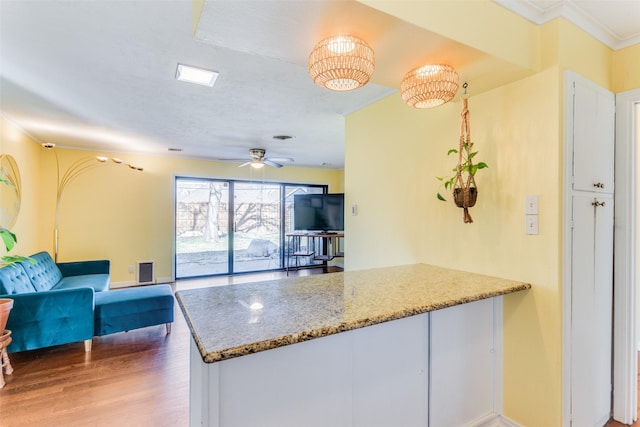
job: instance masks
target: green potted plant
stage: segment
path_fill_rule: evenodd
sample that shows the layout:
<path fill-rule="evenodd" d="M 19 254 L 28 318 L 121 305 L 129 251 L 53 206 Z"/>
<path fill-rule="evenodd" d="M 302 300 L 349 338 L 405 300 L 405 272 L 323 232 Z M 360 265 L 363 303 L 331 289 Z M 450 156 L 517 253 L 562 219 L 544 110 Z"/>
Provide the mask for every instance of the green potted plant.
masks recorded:
<path fill-rule="evenodd" d="M 478 194 L 478 190 L 475 180 L 476 173 L 481 169 L 489 167 L 485 162 L 478 162 L 475 158 L 479 151 L 473 151 L 473 142 L 471 142 L 470 131 L 468 103 L 468 99 L 466 96 L 466 82 L 465 84 L 465 94 L 463 101 L 461 133 L 458 148 L 451 148 L 446 155 L 457 154 L 458 160 L 456 166 L 451 170 L 455 173 L 451 176 L 441 177 L 436 177 L 442 184 L 447 191 L 451 191 L 457 206 L 464 209 L 464 223 L 470 223 L 473 221 L 467 209 L 475 205 Z M 442 201 L 446 201 L 445 197 L 438 191 L 437 198 Z"/>
<path fill-rule="evenodd" d="M 468 207 L 472 207 L 475 203 L 477 199 L 477 190 L 474 177 L 479 169 L 489 168 L 485 162 L 474 163 L 473 160 L 479 151 L 472 151 L 473 143 L 469 142 L 463 142 L 462 147 L 462 153 L 460 156 L 460 150 L 455 148 L 449 150 L 447 155 L 458 154 L 461 159 L 460 164 L 455 166 L 452 170 L 454 174 L 450 176 L 440 177 L 436 177 L 442 184 L 446 191 L 451 191 L 454 197 L 454 201 L 458 207 L 463 207 L 464 203 L 464 188 L 469 188 L 469 196 Z M 437 192 L 437 200 L 446 201 L 446 199 L 441 192 Z"/>

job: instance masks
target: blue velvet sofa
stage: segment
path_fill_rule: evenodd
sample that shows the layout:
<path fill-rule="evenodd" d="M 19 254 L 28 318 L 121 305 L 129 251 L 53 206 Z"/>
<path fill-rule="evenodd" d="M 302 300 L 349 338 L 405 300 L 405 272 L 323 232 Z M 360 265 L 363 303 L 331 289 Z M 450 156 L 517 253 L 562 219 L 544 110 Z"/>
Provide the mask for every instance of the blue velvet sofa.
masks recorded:
<path fill-rule="evenodd" d="M 64 263 L 56 264 L 47 252 L 41 252 L 31 256 L 35 263 L 24 261 L 10 265 L 0 269 L 0 292 L 3 298 L 10 298 L 15 301 L 6 328 L 12 331 L 12 343 L 9 348 L 10 352 L 28 350 L 85 340 L 85 349 L 89 351 L 94 329 L 94 292 L 102 292 L 109 289 L 110 277 L 110 262 L 106 260 Z"/>
<path fill-rule="evenodd" d="M 12 330 L 12 343 L 8 349 L 9 353 L 75 342 L 84 341 L 86 351 L 90 351 L 93 336 L 135 329 L 162 323 L 167 323 L 167 333 L 173 320 L 173 296 L 169 285 L 155 285 L 123 290 L 109 290 L 110 280 L 110 260 L 100 260 L 60 263 L 55 263 L 47 251 L 30 256 L 36 262 L 23 261 L 0 269 L 0 298 L 10 298 L 15 301 L 7 323 L 7 329 Z"/>

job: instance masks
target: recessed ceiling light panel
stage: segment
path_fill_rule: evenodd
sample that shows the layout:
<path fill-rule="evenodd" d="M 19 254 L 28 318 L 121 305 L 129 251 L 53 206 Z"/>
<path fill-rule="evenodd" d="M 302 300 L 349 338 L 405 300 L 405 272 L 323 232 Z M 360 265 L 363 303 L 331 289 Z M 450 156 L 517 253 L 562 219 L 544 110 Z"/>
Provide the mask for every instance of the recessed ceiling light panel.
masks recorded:
<path fill-rule="evenodd" d="M 178 64 L 176 74 L 176 79 L 180 81 L 188 82 L 211 87 L 213 86 L 219 74 L 218 72 L 203 69 L 189 66 L 181 64 Z"/>

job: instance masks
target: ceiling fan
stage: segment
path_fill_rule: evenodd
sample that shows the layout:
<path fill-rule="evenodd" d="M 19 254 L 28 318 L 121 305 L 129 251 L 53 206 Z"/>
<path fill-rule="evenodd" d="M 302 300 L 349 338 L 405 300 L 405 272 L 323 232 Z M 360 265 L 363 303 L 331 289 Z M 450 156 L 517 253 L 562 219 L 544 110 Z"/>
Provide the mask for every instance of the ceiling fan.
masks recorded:
<path fill-rule="evenodd" d="M 264 165 L 273 166 L 271 167 L 280 168 L 284 166 L 277 162 L 291 162 L 295 161 L 291 158 L 265 158 L 266 151 L 264 149 L 256 148 L 251 148 L 249 152 L 251 160 L 250 160 L 239 165 L 239 167 L 243 167 L 249 165 L 256 169 L 264 167 Z M 242 159 L 233 159 L 239 161 Z"/>

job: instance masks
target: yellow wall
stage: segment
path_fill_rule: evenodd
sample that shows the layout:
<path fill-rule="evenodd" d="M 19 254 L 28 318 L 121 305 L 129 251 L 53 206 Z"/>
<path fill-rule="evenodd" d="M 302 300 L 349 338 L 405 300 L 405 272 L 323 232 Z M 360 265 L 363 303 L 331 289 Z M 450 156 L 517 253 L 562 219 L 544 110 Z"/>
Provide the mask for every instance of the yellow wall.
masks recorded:
<path fill-rule="evenodd" d="M 106 164 L 85 172 L 67 186 L 60 204 L 59 241 L 59 261 L 106 258 L 112 261 L 112 281 L 117 287 L 135 282 L 135 275 L 129 273 L 128 267 L 139 261 L 155 260 L 156 264 L 156 277 L 162 279 L 171 278 L 172 254 L 173 188 L 175 175 L 305 183 L 328 184 L 331 192 L 343 192 L 343 171 L 305 168 L 287 166 L 281 169 L 266 168 L 257 172 L 250 168 L 238 169 L 237 164 L 156 156 L 144 156 L 127 153 L 103 153 L 55 148 L 62 174 L 78 159 L 100 155 L 119 157 L 144 168 L 143 172 L 132 171 L 124 165 Z M 55 212 L 56 174 L 56 156 L 52 151 L 42 148 L 39 143 L 27 137 L 8 121 L 4 120 L 0 145 L 2 152 L 14 155 L 22 173 L 24 201 L 16 228 L 20 244 L 15 252 L 27 255 L 42 249 L 54 253 L 53 235 Z"/>
<path fill-rule="evenodd" d="M 620 92 L 640 87 L 640 45 L 614 52 L 561 18 L 536 28 L 522 19 L 508 18 L 496 3 L 486 1 L 465 3 L 475 11 L 464 15 L 473 22 L 447 30 L 450 36 L 532 71 L 533 75 L 482 94 L 470 87 L 471 134 L 481 159 L 490 165 L 478 174 L 479 202 L 471 211 L 475 223 L 463 225 L 461 209 L 435 199 L 440 185 L 434 176 L 447 174 L 456 161 L 445 154 L 458 141 L 460 102 L 450 103 L 432 110 L 418 111 L 405 106 L 397 93 L 347 117 L 345 172 L 289 167 L 280 170 L 266 169 L 266 180 L 330 184 L 331 191 L 345 191 L 347 211 L 356 203 L 358 215 L 345 217 L 345 266 L 348 270 L 422 262 L 530 282 L 533 290 L 504 297 L 504 414 L 524 426 L 561 426 L 562 413 L 562 268 L 561 264 L 562 230 L 563 71 L 569 68 L 604 87 Z M 171 275 L 171 224 L 173 175 L 250 179 L 249 172 L 224 163 L 116 153 L 146 168 L 142 175 L 112 167 L 90 171 L 67 189 L 61 212 L 61 260 L 106 257 L 112 259 L 114 281 L 134 281 L 126 268 L 139 260 L 156 260 L 158 277 Z M 20 238 L 19 251 L 25 253 L 52 249 L 55 173 L 53 157 L 39 145 L 2 120 L 0 150 L 16 156 L 23 175 L 24 207 L 15 229 Z M 361 0 L 434 31 L 440 23 L 455 21 L 444 2 Z M 540 235 L 524 235 L 524 199 L 527 194 L 539 195 Z M 81 156 L 99 154 L 70 150 L 58 150 L 63 168 Z M 514 26 L 513 38 L 483 30 L 504 19 L 502 25 Z M 443 21 L 437 10 L 450 16 Z"/>
<path fill-rule="evenodd" d="M 479 153 L 477 158 L 488 163 L 490 168 L 478 173 L 479 201 L 471 211 L 475 223 L 463 224 L 461 209 L 435 199 L 440 183 L 434 178 L 448 173 L 457 160 L 446 155 L 449 148 L 458 146 L 461 103 L 451 103 L 432 110 L 414 111 L 402 103 L 399 95 L 393 95 L 348 117 L 345 177 L 346 204 L 358 204 L 358 216 L 346 218 L 346 268 L 350 270 L 378 266 L 422 262 L 529 282 L 534 285 L 531 291 L 505 298 L 505 414 L 526 426 L 551 426 L 560 424 L 561 370 L 560 252 L 560 164 L 562 147 L 559 117 L 561 85 L 560 74 L 555 67 L 529 78 L 470 98 L 471 134 Z M 528 194 L 538 194 L 540 210 L 540 236 L 527 236 L 524 232 L 524 200 Z"/>
<path fill-rule="evenodd" d="M 345 176 L 347 204 L 358 204 L 359 216 L 346 218 L 347 269 L 359 269 L 373 266 L 423 262 L 530 282 L 533 290 L 504 297 L 504 414 L 524 426 L 561 426 L 562 419 L 562 291 L 563 97 L 564 70 L 569 69 L 610 90 L 621 91 L 640 87 L 640 45 L 615 52 L 564 19 L 556 19 L 532 30 L 530 24 L 522 24 L 521 30 L 499 40 L 476 39 L 474 46 L 515 64 L 532 68 L 537 74 L 480 94 L 470 87 L 470 99 L 472 138 L 480 152 L 478 158 L 489 163 L 489 169 L 478 174 L 479 202 L 471 211 L 476 223 L 463 225 L 461 211 L 450 202 L 443 204 L 434 198 L 439 185 L 434 176 L 446 175 L 456 161 L 446 157 L 447 148 L 457 145 L 460 103 L 449 104 L 433 110 L 415 111 L 403 105 L 397 94 L 348 116 Z M 450 21 L 444 2 L 396 2 L 381 0 L 360 1 L 431 30 Z M 540 210 L 540 236 L 524 235 L 524 199 L 527 194 L 538 194 Z M 494 26 L 499 6 L 482 1 L 474 5 L 473 19 L 493 28 L 502 25 L 520 25 L 511 20 Z M 473 33 L 473 25 L 447 29 L 446 35 L 463 41 L 467 30 Z"/>
<path fill-rule="evenodd" d="M 560 65 L 560 69 L 571 69 L 604 88 L 611 90 L 612 86 L 611 60 L 613 51 L 605 45 L 593 38 L 582 30 L 576 27 L 564 19 L 558 18 L 539 27 L 542 44 L 541 57 L 542 70 L 552 66 Z"/>
<path fill-rule="evenodd" d="M 445 1 L 421 0 L 406 1 L 390 0 L 357 0 L 362 3 L 420 27 L 477 49 L 526 69 L 538 70 L 539 66 L 539 45 L 538 30 L 536 25 L 489 0 L 467 0 Z"/>
<path fill-rule="evenodd" d="M 123 153 L 116 155 L 144 167 L 144 173 L 135 172 L 115 165 L 90 171 L 71 184 L 65 192 L 60 214 L 60 260 L 107 258 L 112 259 L 113 282 L 132 281 L 136 278 L 127 268 L 139 261 L 152 260 L 156 261 L 156 277 L 161 278 L 170 278 L 172 261 L 172 224 L 174 175 L 225 178 L 329 184 L 330 192 L 342 191 L 342 172 L 317 169 L 308 169 L 287 166 L 281 169 L 265 168 L 257 172 L 250 168 L 238 169 L 236 164 L 197 160 L 178 159 L 166 157 L 137 156 Z M 70 163 L 71 159 L 88 153 L 71 150 L 59 150 L 60 163 Z"/>
<path fill-rule="evenodd" d="M 613 86 L 612 90 L 616 93 L 624 92 L 630 90 L 640 88 L 640 43 L 620 50 L 613 53 Z"/>

